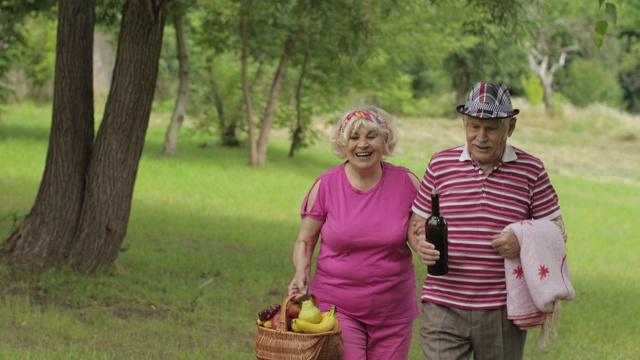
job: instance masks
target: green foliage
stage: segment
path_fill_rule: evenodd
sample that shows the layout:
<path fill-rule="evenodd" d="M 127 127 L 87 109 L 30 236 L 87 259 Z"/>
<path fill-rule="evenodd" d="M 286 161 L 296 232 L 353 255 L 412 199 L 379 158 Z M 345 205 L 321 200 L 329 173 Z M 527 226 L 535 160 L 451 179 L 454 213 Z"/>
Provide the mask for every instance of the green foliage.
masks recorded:
<path fill-rule="evenodd" d="M 43 57 L 50 56 L 51 49 L 47 47 L 50 41 L 45 41 L 42 48 L 33 48 L 33 44 L 28 44 L 31 38 L 29 32 L 35 27 L 36 31 L 47 26 L 47 23 L 53 20 L 55 16 L 55 0 L 30 0 L 26 1 L 20 0 L 2 0 L 0 4 L 0 41 L 0 86 L 0 102 L 6 101 L 8 96 L 22 100 L 24 93 L 21 88 L 23 79 L 15 79 L 15 74 L 20 74 L 23 69 L 24 61 L 35 63 L 38 68 L 34 69 L 27 67 L 28 71 L 41 76 Z M 25 54 L 34 49 L 39 59 L 29 59 Z M 18 68 L 11 77 L 7 77 L 9 70 L 17 66 Z"/>
<path fill-rule="evenodd" d="M 602 44 L 607 31 L 609 22 L 612 22 L 615 27 L 617 20 L 617 9 L 616 5 L 611 2 L 606 2 L 603 0 L 598 0 L 600 9 L 602 9 L 602 5 L 604 4 L 604 13 L 607 19 L 600 20 L 596 22 L 594 27 L 596 35 L 594 39 L 595 44 L 599 49 Z"/>
<path fill-rule="evenodd" d="M 166 101 L 170 102 L 174 102 L 177 95 L 179 80 L 179 62 L 177 57 L 176 34 L 174 27 L 167 24 L 164 29 L 162 50 L 159 62 L 158 74 L 156 82 L 156 90 L 154 100 L 162 103 Z"/>
<path fill-rule="evenodd" d="M 579 56 L 603 69 L 602 76 L 610 76 L 607 82 L 618 81 L 624 98 L 616 101 L 618 90 L 606 102 L 640 112 L 640 98 L 636 80 L 640 69 L 637 51 L 637 2 L 601 1 L 599 10 L 597 3 L 562 0 L 533 1 L 473 0 L 377 2 L 332 0 L 323 2 L 278 0 L 274 1 L 252 1 L 250 11 L 249 72 L 250 82 L 260 68 L 252 93 L 256 122 L 262 118 L 274 70 L 282 53 L 283 43 L 289 34 L 295 34 L 297 42 L 287 72 L 276 112 L 275 129 L 294 129 L 297 121 L 297 106 L 302 108 L 306 123 L 314 115 L 364 103 L 375 103 L 398 115 L 411 116 L 426 112 L 445 115 L 449 109 L 439 107 L 443 98 L 449 98 L 453 90 L 465 95 L 471 83 L 478 80 L 506 82 L 515 96 L 535 96 L 533 82 L 526 80 L 528 45 L 544 24 L 562 24 L 552 31 L 551 38 L 558 47 L 579 44 L 580 52 L 570 52 L 567 67 Z M 246 123 L 241 90 L 239 57 L 240 45 L 238 28 L 241 1 L 232 0 L 190 1 L 184 1 L 184 18 L 190 73 L 190 90 L 187 111 L 188 120 L 198 123 L 198 131 L 221 136 L 225 128 L 234 128 L 238 138 L 243 139 Z M 48 85 L 53 77 L 54 22 L 49 21 L 54 14 L 39 2 L 8 0 L 2 3 L 3 9 L 10 9 L 16 17 L 27 16 L 27 21 L 11 21 L 11 28 L 1 25 L 6 13 L 0 13 L 0 25 L 10 46 L 0 53 L 0 75 L 11 67 L 24 67 L 29 83 L 28 98 L 49 100 Z M 154 111 L 171 112 L 177 93 L 178 79 L 174 29 L 169 19 L 166 27 Z M 123 0 L 96 0 L 96 17 L 100 31 L 116 34 Z M 592 25 L 603 16 L 611 26 L 613 15 L 617 18 L 615 35 L 609 25 L 608 36 L 612 37 L 599 53 L 592 43 Z M 567 72 L 554 83 L 555 90 L 573 93 L 584 84 Z M 220 118 L 213 87 L 217 87 L 225 119 Z M 296 88 L 302 74 L 301 105 L 296 104 Z M 17 97 L 21 93 L 5 88 L 5 94 Z M 315 135 L 308 134 L 305 144 L 312 144 Z M 42 1 L 51 8 L 55 1 Z M 305 54 L 310 56 L 304 69 Z"/>
<path fill-rule="evenodd" d="M 31 34 L 26 40 L 23 49 L 23 50 L 17 59 L 16 68 L 24 71 L 27 85 L 29 89 L 30 98 L 37 101 L 50 101 L 53 95 L 51 89 L 53 84 L 55 63 L 56 31 L 57 23 L 42 16 L 39 16 L 34 19 L 21 24 L 22 32 Z"/>
<path fill-rule="evenodd" d="M 111 34 L 116 34 L 119 30 L 119 24 L 125 0 L 95 0 L 95 9 L 96 23 L 99 24 L 100 28 Z"/>
<path fill-rule="evenodd" d="M 600 102 L 615 108 L 621 109 L 623 95 L 620 87 L 616 80 L 615 73 L 615 69 L 610 69 L 592 61 L 588 61 L 584 59 L 576 59 L 571 65 L 568 70 L 568 76 L 570 80 L 562 87 L 562 93 L 575 105 L 583 107 L 593 103 Z"/>
<path fill-rule="evenodd" d="M 529 72 L 520 76 L 520 84 L 523 90 L 523 92 L 529 103 L 533 105 L 540 104 L 544 103 L 544 92 L 541 85 L 540 80 L 533 72 Z"/>
<path fill-rule="evenodd" d="M 375 94 L 377 99 L 376 103 L 388 111 L 396 114 L 413 115 L 417 114 L 416 103 L 411 90 L 412 78 L 409 74 L 404 74 L 399 76 L 396 80 L 387 87 L 376 90 Z"/>
<path fill-rule="evenodd" d="M 638 80 L 640 77 L 640 1 L 625 1 L 624 13 L 620 18 L 617 26 L 618 34 L 618 38 L 623 48 L 621 58 L 620 70 L 618 74 L 618 80 L 623 91 L 627 110 L 636 113 L 640 113 L 640 83 Z"/>

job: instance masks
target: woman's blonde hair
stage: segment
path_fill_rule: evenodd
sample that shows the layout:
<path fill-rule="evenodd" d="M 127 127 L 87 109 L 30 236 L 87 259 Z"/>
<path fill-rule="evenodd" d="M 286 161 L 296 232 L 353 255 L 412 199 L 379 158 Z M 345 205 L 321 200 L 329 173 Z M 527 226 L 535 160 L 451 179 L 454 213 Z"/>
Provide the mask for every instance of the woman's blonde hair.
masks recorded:
<path fill-rule="evenodd" d="M 346 145 L 352 133 L 362 125 L 368 130 L 375 130 L 383 139 L 384 147 L 383 156 L 391 156 L 395 148 L 397 141 L 397 133 L 393 124 L 392 118 L 386 111 L 374 106 L 366 106 L 352 109 L 343 115 L 340 120 L 334 127 L 329 137 L 333 153 L 338 157 L 342 159 L 346 158 Z"/>

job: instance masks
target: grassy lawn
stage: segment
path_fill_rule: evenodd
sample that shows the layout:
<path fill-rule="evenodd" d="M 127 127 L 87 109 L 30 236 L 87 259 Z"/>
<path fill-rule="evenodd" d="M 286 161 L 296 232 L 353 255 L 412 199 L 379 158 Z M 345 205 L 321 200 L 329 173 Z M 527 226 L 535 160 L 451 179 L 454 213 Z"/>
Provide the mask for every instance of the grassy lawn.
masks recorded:
<path fill-rule="evenodd" d="M 324 140 L 287 159 L 288 145 L 284 136 L 273 136 L 266 167 L 249 169 L 247 148 L 200 147 L 208 138 L 183 129 L 176 158 L 159 157 L 168 120 L 155 118 L 151 122 L 137 180 L 128 232 L 115 269 L 109 274 L 89 278 L 51 272 L 38 277 L 13 278 L 0 266 L 0 359 L 252 359 L 257 311 L 282 301 L 292 274 L 291 251 L 297 233 L 301 200 L 317 175 L 339 162 Z M 640 197 L 639 164 L 617 171 L 614 154 L 610 154 L 610 171 L 601 177 L 585 176 L 593 170 L 586 165 L 568 169 L 569 159 L 556 153 L 570 142 L 580 149 L 601 131 L 594 119 L 589 127 L 566 126 L 571 135 L 558 142 L 557 131 L 546 137 L 545 129 L 518 127 L 513 141 L 537 155 L 540 150 L 560 199 L 569 233 L 569 266 L 577 300 L 563 303 L 557 338 L 550 342 L 546 353 L 536 348 L 537 331 L 530 331 L 525 359 L 639 359 L 640 349 L 637 344 L 640 333 L 640 251 L 639 232 Z M 13 226 L 28 213 L 36 196 L 45 161 L 51 113 L 49 108 L 29 106 L 5 109 L 0 118 L 0 239 L 5 239 Z M 418 141 L 407 135 L 391 162 L 407 166 L 421 177 L 430 153 L 445 145 L 441 133 L 423 134 L 429 141 Z M 462 140 L 462 128 L 446 119 L 433 119 L 431 128 L 455 131 L 448 139 Z M 418 319 L 415 323 L 411 359 L 420 359 Z M 426 270 L 417 262 L 416 290 Z M 638 133 L 622 146 L 638 146 Z M 418 126 L 418 120 L 406 119 L 402 127 Z M 625 132 L 616 127 L 606 130 L 614 134 Z M 595 156 L 604 149 L 591 147 Z"/>

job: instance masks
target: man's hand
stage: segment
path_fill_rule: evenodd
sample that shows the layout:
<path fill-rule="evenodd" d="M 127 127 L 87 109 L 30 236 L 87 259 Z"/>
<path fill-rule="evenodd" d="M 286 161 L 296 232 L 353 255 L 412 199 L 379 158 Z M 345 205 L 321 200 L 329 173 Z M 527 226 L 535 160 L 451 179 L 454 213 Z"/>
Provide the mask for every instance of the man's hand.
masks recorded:
<path fill-rule="evenodd" d="M 418 235 L 417 240 L 418 240 L 417 245 L 417 249 L 416 253 L 421 263 L 428 266 L 435 265 L 436 261 L 440 258 L 440 253 L 436 250 L 434 245 L 426 241 L 426 235 Z"/>
<path fill-rule="evenodd" d="M 408 231 L 408 241 L 413 250 L 415 251 L 421 263 L 428 266 L 434 265 L 436 261 L 440 258 L 440 253 L 436 250 L 434 245 L 427 242 L 426 240 L 425 219 L 414 213 L 410 220 L 410 225 Z"/>
<path fill-rule="evenodd" d="M 504 258 L 514 258 L 519 256 L 520 252 L 520 245 L 518 240 L 515 234 L 511 231 L 507 231 L 500 234 L 490 236 L 491 242 L 492 247 Z"/>

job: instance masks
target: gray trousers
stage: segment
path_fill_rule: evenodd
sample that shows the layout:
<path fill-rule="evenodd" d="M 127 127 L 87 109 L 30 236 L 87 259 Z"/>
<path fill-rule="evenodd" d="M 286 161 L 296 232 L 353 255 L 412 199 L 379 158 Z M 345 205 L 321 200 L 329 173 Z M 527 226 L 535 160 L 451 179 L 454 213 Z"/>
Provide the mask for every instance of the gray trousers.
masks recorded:
<path fill-rule="evenodd" d="M 420 333 L 423 352 L 423 360 L 457 360 L 470 359 L 473 353 L 473 360 L 515 360 L 522 359 L 526 340 L 526 332 L 518 328 L 507 316 L 506 308 L 494 310 L 466 310 L 437 305 L 427 302 L 422 302 L 422 313 L 423 319 Z"/>

